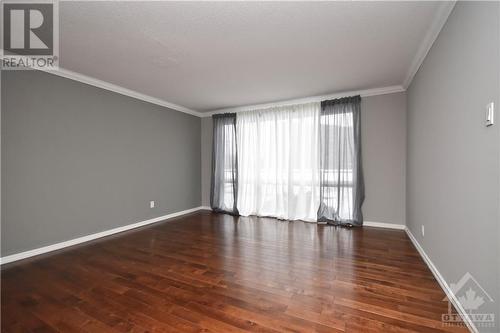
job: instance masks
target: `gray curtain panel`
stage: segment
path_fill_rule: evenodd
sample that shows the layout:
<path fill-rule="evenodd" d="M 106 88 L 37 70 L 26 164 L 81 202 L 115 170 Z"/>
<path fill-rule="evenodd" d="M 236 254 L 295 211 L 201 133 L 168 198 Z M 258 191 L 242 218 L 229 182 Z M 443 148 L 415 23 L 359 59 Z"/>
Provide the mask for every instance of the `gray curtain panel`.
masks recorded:
<path fill-rule="evenodd" d="M 318 221 L 334 224 L 362 225 L 363 217 L 361 208 L 364 200 L 364 184 L 361 155 L 361 121 L 360 106 L 361 100 L 360 96 L 355 96 L 321 102 L 320 131 L 320 206 L 318 210 Z"/>
<path fill-rule="evenodd" d="M 210 201 L 212 210 L 222 212 L 238 215 L 237 204 L 238 175 L 236 129 L 236 113 L 227 113 L 223 114 L 213 115 L 213 133 L 212 168 L 211 191 Z"/>

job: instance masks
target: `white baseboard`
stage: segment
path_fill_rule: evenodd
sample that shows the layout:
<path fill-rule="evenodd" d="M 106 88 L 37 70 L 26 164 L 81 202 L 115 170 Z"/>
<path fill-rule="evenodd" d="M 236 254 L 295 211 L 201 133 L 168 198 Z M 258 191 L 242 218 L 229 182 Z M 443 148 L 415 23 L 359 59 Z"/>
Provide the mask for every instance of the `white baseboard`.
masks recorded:
<path fill-rule="evenodd" d="M 372 227 L 385 228 L 392 229 L 405 230 L 406 226 L 401 224 L 397 224 L 387 223 L 377 222 L 365 221 L 362 226 Z M 210 206 L 201 206 L 200 209 L 205 210 L 212 210 Z M 319 224 L 326 224 L 326 222 L 316 222 Z"/>
<path fill-rule="evenodd" d="M 62 242 L 15 254 L 10 255 L 0 258 L 0 265 L 1 265 L 20 260 L 31 257 L 61 249 L 93 240 L 111 235 L 147 225 L 176 217 L 200 210 L 205 208 L 200 206 L 190 209 L 173 213 L 124 226 L 92 234 Z"/>
<path fill-rule="evenodd" d="M 431 271 L 445 293 L 448 298 L 454 306 L 464 322 L 467 326 L 471 332 L 477 333 L 479 332 L 475 325 L 456 296 L 455 296 L 450 287 L 435 265 L 434 264 L 408 228 L 406 226 L 405 230 L 408 236 L 419 253 Z"/>
<path fill-rule="evenodd" d="M 0 258 L 0 265 L 20 260 L 61 249 L 86 242 L 122 232 L 151 224 L 166 220 L 200 210 L 212 210 L 207 206 L 200 206 L 194 208 L 169 214 L 124 226 L 89 235 L 54 244 L 31 250 L 3 257 Z M 431 271 L 445 293 L 455 307 L 465 323 L 472 332 L 478 332 L 478 331 L 471 319 L 465 311 L 463 307 L 452 291 L 450 287 L 423 249 L 411 232 L 405 225 L 365 221 L 363 225 L 369 227 L 376 227 L 403 230 L 405 230 L 408 236 L 419 253 Z"/>
<path fill-rule="evenodd" d="M 364 221 L 363 224 L 363 226 L 368 227 L 375 227 L 392 229 L 405 230 L 407 226 L 400 224 L 384 223 L 380 222 Z"/>

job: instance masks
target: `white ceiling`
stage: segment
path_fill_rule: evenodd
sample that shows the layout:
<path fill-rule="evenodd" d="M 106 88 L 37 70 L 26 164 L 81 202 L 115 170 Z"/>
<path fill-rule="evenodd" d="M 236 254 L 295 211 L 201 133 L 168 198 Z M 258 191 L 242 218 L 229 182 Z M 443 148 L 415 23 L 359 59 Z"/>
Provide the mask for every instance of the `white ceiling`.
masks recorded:
<path fill-rule="evenodd" d="M 443 4 L 437 2 L 203 2 L 73 2 L 60 2 L 60 66 L 69 70 L 197 111 L 202 111 L 285 100 L 352 90 L 369 89 L 403 84 L 415 69 L 415 60 L 422 51 L 422 43 L 429 43 L 429 32 L 438 20 Z"/>

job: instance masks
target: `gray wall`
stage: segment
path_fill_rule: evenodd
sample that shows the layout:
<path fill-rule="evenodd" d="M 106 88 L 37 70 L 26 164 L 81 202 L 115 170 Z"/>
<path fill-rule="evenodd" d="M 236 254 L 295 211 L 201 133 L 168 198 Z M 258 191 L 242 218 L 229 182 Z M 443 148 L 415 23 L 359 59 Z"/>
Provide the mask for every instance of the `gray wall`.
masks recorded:
<path fill-rule="evenodd" d="M 499 223 L 500 181 L 500 127 L 499 120 L 500 66 L 499 3 L 486 3 L 458 2 L 408 90 L 407 225 L 448 283 L 455 283 L 467 272 L 471 273 L 497 302 L 497 306 L 481 307 L 479 313 L 497 310 L 497 328 L 480 330 L 498 332 L 500 295 L 499 265 L 500 251 Z M 497 124 L 488 128 L 484 127 L 486 103 L 495 101 Z M 421 225 L 425 225 L 425 238 L 421 232 Z"/>
<path fill-rule="evenodd" d="M 383 95 L 362 98 L 362 147 L 365 179 L 366 185 L 366 198 L 363 207 L 364 216 L 366 221 L 400 224 L 405 224 L 405 197 L 406 121 L 406 93 L 395 93 Z M 209 206 L 211 157 L 212 123 L 211 118 L 202 118 L 202 205 Z"/>
<path fill-rule="evenodd" d="M 361 107 L 362 113 L 362 153 L 365 184 L 365 201 L 363 207 L 365 221 L 401 224 L 405 225 L 406 166 L 406 93 L 399 93 L 367 97 L 363 98 Z"/>
<path fill-rule="evenodd" d="M 28 71 L 3 71 L 2 76 L 2 187 L 1 256 L 7 255 L 47 245 L 199 206 L 200 202 L 200 118 L 192 116 L 91 86 L 42 72 Z M 156 208 L 149 209 L 149 200 L 156 200 Z"/>
<path fill-rule="evenodd" d="M 202 206 L 210 206 L 210 198 L 211 176 L 211 169 L 212 147 L 212 137 L 213 139 L 212 131 L 212 117 L 207 117 L 205 118 L 201 118 L 201 180 L 202 178 L 201 187 L 201 196 Z"/>

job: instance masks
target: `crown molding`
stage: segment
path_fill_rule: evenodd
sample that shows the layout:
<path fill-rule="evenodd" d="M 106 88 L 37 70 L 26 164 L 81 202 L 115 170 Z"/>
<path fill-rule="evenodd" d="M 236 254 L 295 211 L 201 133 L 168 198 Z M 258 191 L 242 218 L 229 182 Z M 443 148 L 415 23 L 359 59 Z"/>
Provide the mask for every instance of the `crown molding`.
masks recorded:
<path fill-rule="evenodd" d="M 62 68 L 58 68 L 60 69 L 50 70 L 38 69 L 38 70 L 51 74 L 69 79 L 93 86 L 117 93 L 164 107 L 199 117 L 203 116 L 200 112 L 157 98 L 126 88 L 104 81 Z"/>
<path fill-rule="evenodd" d="M 126 88 L 73 71 L 61 68 L 48 70 L 48 69 L 37 69 L 36 70 L 62 77 L 79 82 L 117 93 L 164 107 L 198 117 L 209 117 L 215 114 L 229 112 L 240 112 L 279 106 L 305 103 L 312 102 L 319 102 L 325 100 L 350 96 L 359 95 L 363 97 L 388 94 L 402 92 L 406 90 L 403 86 L 398 85 L 369 89 L 361 90 L 347 91 L 325 95 L 321 95 L 296 99 L 282 101 L 263 104 L 259 104 L 229 108 L 225 108 L 207 112 L 200 112 L 157 98 Z"/>
<path fill-rule="evenodd" d="M 280 101 L 271 103 L 250 105 L 230 108 L 225 108 L 202 113 L 202 117 L 209 117 L 216 114 L 231 112 L 233 113 L 250 111 L 259 109 L 263 109 L 280 106 L 316 102 L 320 102 L 325 100 L 338 98 L 357 95 L 364 97 L 396 93 L 405 91 L 404 87 L 400 85 L 396 85 L 394 86 L 390 86 L 370 89 L 349 91 L 342 92 L 325 95 L 321 95 L 310 97 Z"/>
<path fill-rule="evenodd" d="M 340 92 L 331 94 L 268 103 L 218 109 L 206 112 L 201 112 L 154 97 L 117 85 L 72 71 L 61 68 L 52 70 L 37 69 L 44 72 L 73 80 L 117 93 L 184 113 L 199 117 L 209 117 L 215 114 L 230 112 L 242 112 L 279 106 L 304 103 L 313 102 L 355 95 L 359 95 L 364 97 L 394 93 L 406 91 L 443 27 L 455 5 L 457 1 L 446 1 L 441 3 L 436 13 L 432 23 L 418 49 L 417 53 L 413 59 L 402 85 L 397 85 L 371 89 Z"/>
<path fill-rule="evenodd" d="M 126 88 L 76 72 L 61 68 L 54 70 L 36 69 L 51 74 L 80 82 L 127 96 L 161 106 L 198 117 L 209 117 L 215 114 L 227 112 L 240 112 L 266 108 L 277 106 L 297 104 L 312 102 L 357 95 L 364 97 L 402 92 L 406 90 L 403 86 L 399 85 L 362 90 L 348 91 L 325 95 L 316 96 L 270 103 L 236 107 L 232 108 L 227 108 L 206 112 L 200 112 L 157 98 Z"/>
<path fill-rule="evenodd" d="M 403 82 L 403 86 L 406 90 L 408 88 L 427 55 L 447 20 L 457 1 L 445 1 L 440 3 L 440 6 L 436 12 L 432 23 L 428 29 L 425 36 L 420 45 L 407 73 Z"/>

